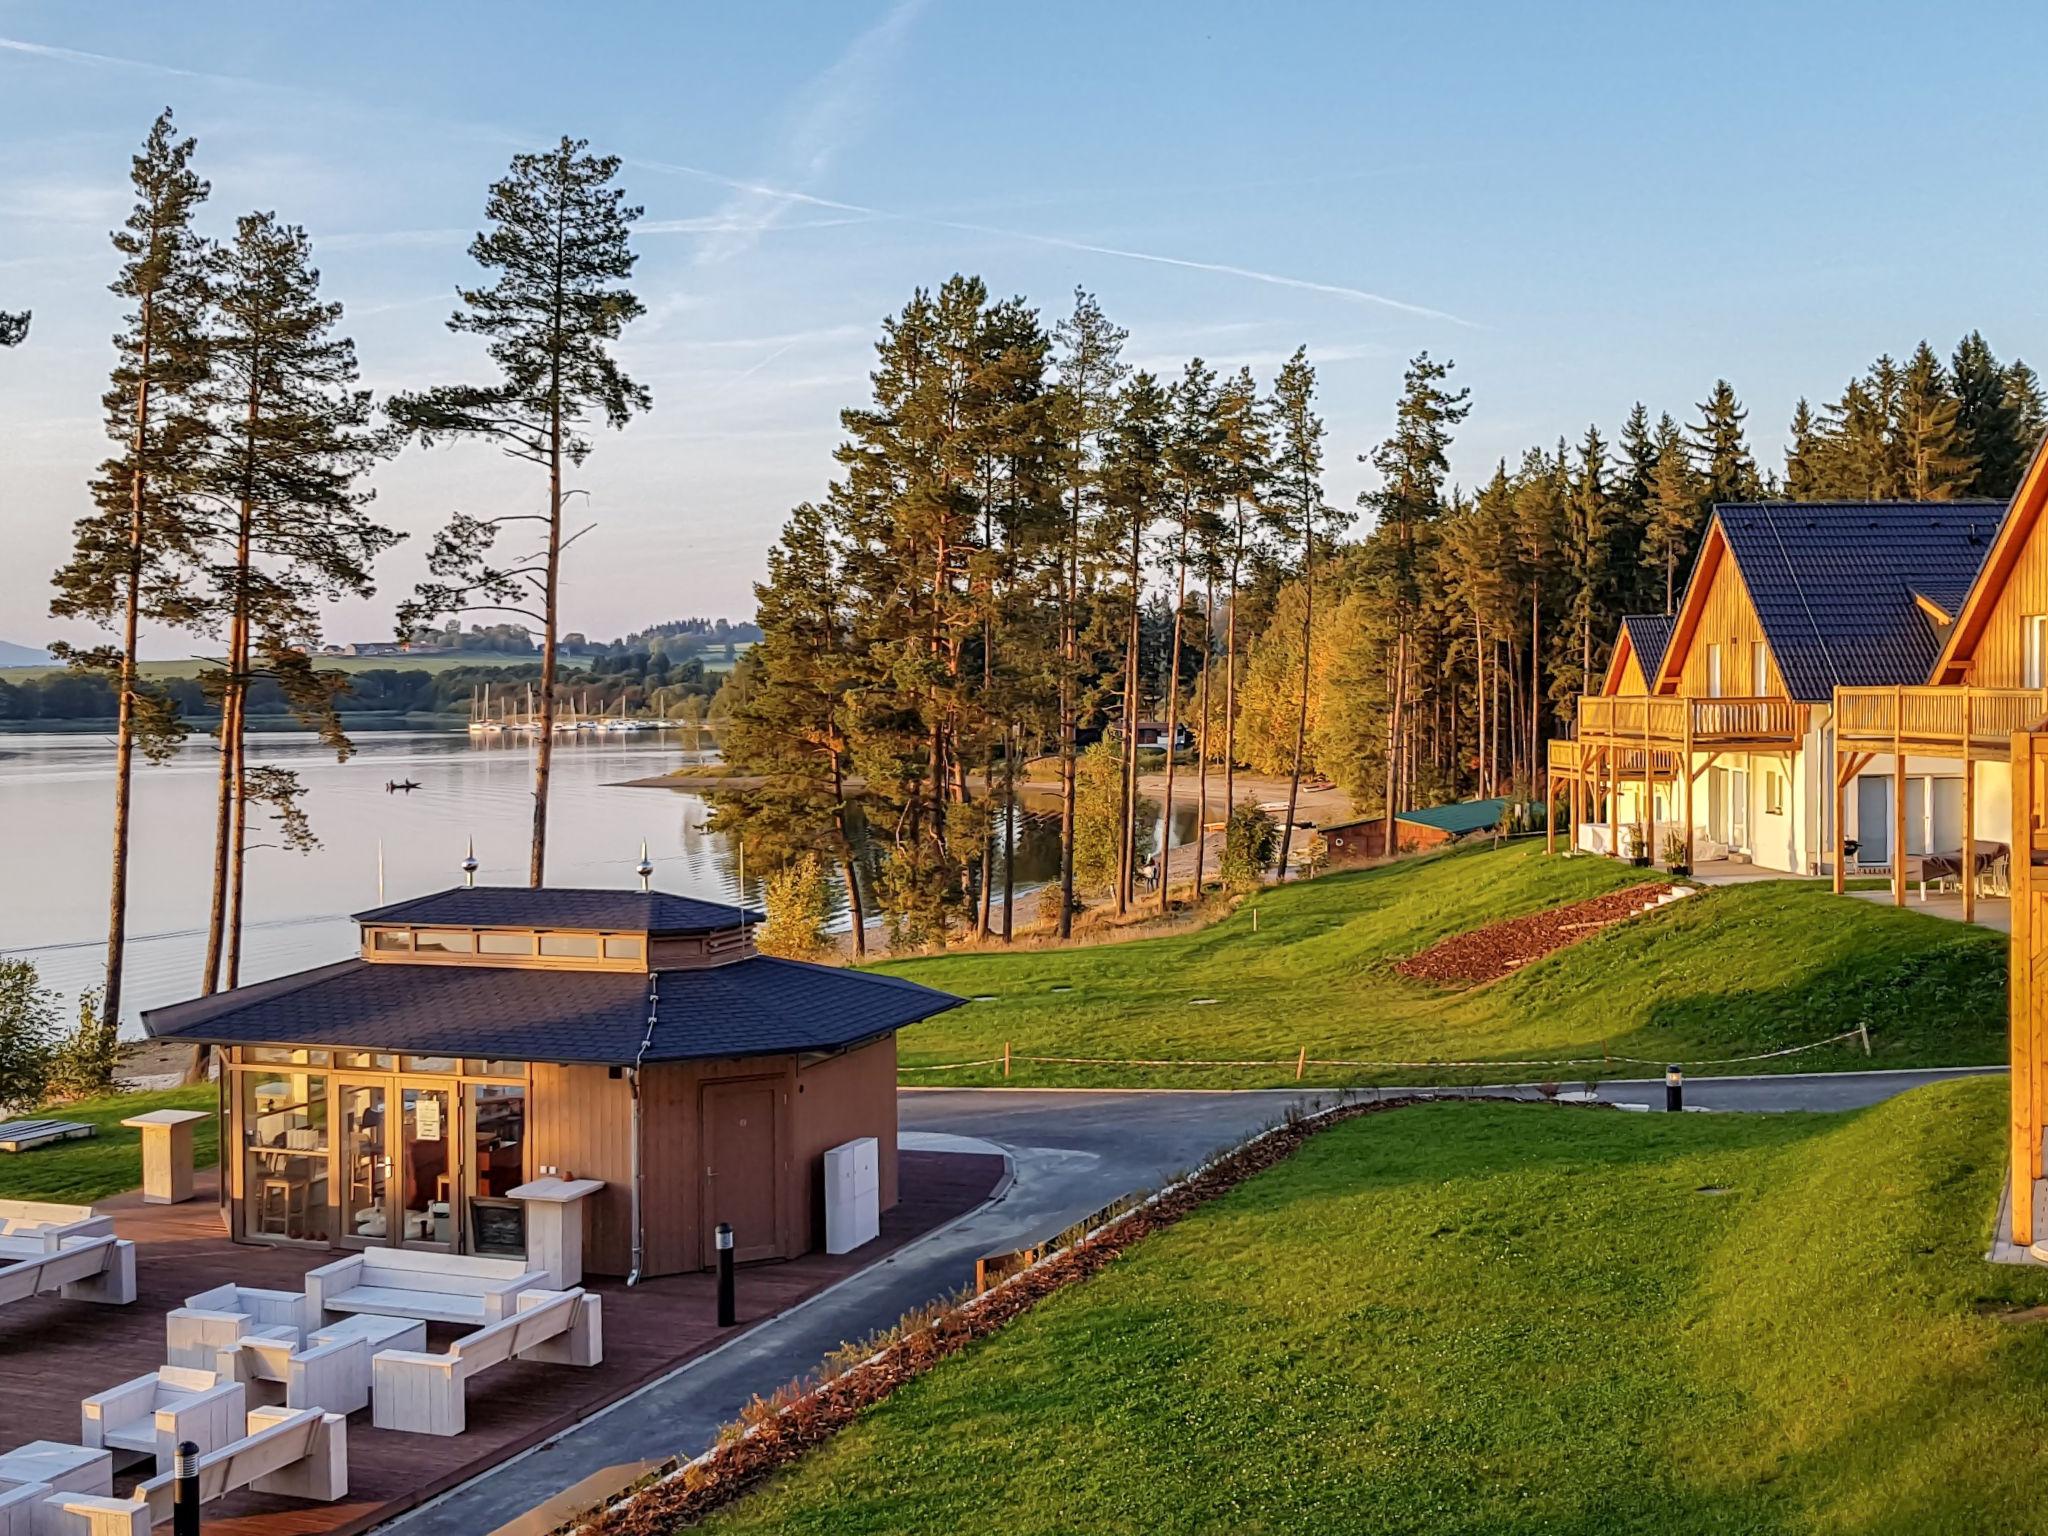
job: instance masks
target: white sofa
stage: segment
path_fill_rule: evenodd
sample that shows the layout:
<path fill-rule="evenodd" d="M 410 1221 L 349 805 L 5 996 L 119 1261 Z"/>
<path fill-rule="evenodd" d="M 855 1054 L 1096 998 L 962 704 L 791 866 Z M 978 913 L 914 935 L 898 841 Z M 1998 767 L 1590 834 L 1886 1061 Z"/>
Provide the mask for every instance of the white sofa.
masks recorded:
<path fill-rule="evenodd" d="M 100 1215 L 89 1205 L 83 1205 L 0 1199 L 0 1258 L 18 1258 L 60 1250 L 67 1238 L 114 1236 L 112 1217 Z"/>
<path fill-rule="evenodd" d="M 247 1411 L 241 1436 L 200 1456 L 198 1466 L 201 1505 L 246 1487 L 258 1492 L 330 1502 L 348 1495 L 346 1421 L 341 1416 L 310 1410 L 262 1408 Z M 176 1475 L 169 1468 L 136 1486 L 129 1498 L 60 1493 L 42 1501 L 43 1526 L 34 1536 L 148 1536 L 153 1526 L 171 1518 Z"/>
<path fill-rule="evenodd" d="M 214 1371 L 167 1366 L 81 1400 L 81 1445 L 156 1460 L 160 1472 L 169 1470 L 179 1443 L 190 1440 L 204 1452 L 218 1448 L 237 1438 L 245 1417 L 245 1389 L 240 1383 L 221 1379 Z"/>
<path fill-rule="evenodd" d="M 401 1249 L 387 1249 L 353 1254 L 309 1272 L 305 1278 L 309 1303 L 323 1318 L 328 1314 L 365 1313 L 471 1326 L 498 1321 L 513 1310 L 519 1292 L 547 1286 L 547 1273 L 527 1269 L 523 1261 L 439 1254 Z"/>
<path fill-rule="evenodd" d="M 16 1258 L 0 1252 L 0 1306 L 55 1289 L 66 1298 L 112 1305 L 132 1304 L 136 1294 L 134 1243 L 110 1236 L 63 1237 L 55 1251 L 40 1250 Z"/>
<path fill-rule="evenodd" d="M 602 1361 L 601 1304 L 599 1296 L 577 1289 L 566 1291 L 527 1290 L 518 1296 L 516 1312 L 455 1341 L 446 1352 L 382 1351 L 372 1361 L 372 1416 L 377 1428 L 447 1436 L 462 1434 L 466 1426 L 466 1383 L 473 1377 L 514 1357 L 590 1368 Z"/>
<path fill-rule="evenodd" d="M 290 1327 L 298 1339 L 319 1326 L 321 1320 L 316 1306 L 305 1293 L 225 1284 L 187 1298 L 184 1306 L 166 1312 L 166 1359 L 169 1364 L 200 1369 L 216 1369 L 215 1356 L 259 1328 Z"/>

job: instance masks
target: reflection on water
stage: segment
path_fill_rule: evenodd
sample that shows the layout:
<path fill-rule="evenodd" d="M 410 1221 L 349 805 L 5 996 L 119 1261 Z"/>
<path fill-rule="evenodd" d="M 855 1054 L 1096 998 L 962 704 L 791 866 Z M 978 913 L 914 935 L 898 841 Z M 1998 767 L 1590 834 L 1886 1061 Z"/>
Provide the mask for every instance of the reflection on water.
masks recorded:
<path fill-rule="evenodd" d="M 531 744 L 519 738 L 471 738 L 465 733 L 390 730 L 358 734 L 356 757 L 341 765 L 304 732 L 251 734 L 252 760 L 296 768 L 309 788 L 304 804 L 323 846 L 306 857 L 277 849 L 261 816 L 252 819 L 242 980 L 247 983 L 346 957 L 355 947 L 351 912 L 459 883 L 466 840 L 474 838 L 480 883 L 524 884 L 531 824 Z M 26 956 L 66 999 L 102 979 L 110 850 L 112 742 L 93 734 L 0 735 L 0 954 Z M 617 787 L 715 754 L 708 734 L 677 729 L 656 735 L 564 737 L 555 749 L 549 830 L 549 880 L 554 884 L 631 888 L 642 839 L 646 839 L 660 889 L 729 902 L 740 895 L 730 840 L 702 831 L 710 807 L 695 793 Z M 136 766 L 124 1019 L 133 1033 L 139 1011 L 197 994 L 212 866 L 216 759 L 211 740 L 197 736 L 168 764 Z M 1015 878 L 1020 890 L 1058 877 L 1058 815 L 1033 812 L 1020 815 Z M 1171 843 L 1193 836 L 1194 810 L 1177 806 Z M 758 871 L 748 870 L 748 898 L 760 900 Z M 393 780 L 418 781 L 412 793 L 386 791 Z"/>

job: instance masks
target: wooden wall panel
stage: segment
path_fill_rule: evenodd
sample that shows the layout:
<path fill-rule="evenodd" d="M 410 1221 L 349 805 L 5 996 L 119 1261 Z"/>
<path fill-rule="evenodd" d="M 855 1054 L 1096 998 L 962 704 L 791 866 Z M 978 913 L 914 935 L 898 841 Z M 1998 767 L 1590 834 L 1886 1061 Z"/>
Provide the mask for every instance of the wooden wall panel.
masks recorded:
<path fill-rule="evenodd" d="M 896 1096 L 897 1058 L 895 1037 L 889 1036 L 801 1070 L 798 1075 L 794 1142 L 796 1203 L 804 1249 L 823 1245 L 823 1152 L 858 1136 L 877 1138 L 881 1209 L 891 1209 L 899 1199 Z"/>
<path fill-rule="evenodd" d="M 2009 580 L 1996 598 L 1978 640 L 1965 681 L 1973 686 L 2014 688 L 2025 687 L 2022 620 L 2026 616 L 2048 613 L 2048 519 L 2037 520 L 2023 543 Z"/>
<path fill-rule="evenodd" d="M 604 1179 L 606 1187 L 590 1199 L 585 1252 L 586 1268 L 595 1275 L 624 1276 L 631 1267 L 632 1104 L 628 1083 L 610 1077 L 606 1066 L 534 1064 L 529 1112 L 532 1147 L 528 1168 L 537 1176 L 542 1168 L 552 1166 L 571 1176 Z"/>
<path fill-rule="evenodd" d="M 1689 638 L 1675 635 L 1673 643 L 1687 642 L 1680 664 L 1677 694 L 1687 697 L 1709 696 L 1708 646 L 1719 643 L 1723 654 L 1722 696 L 1752 697 L 1751 647 L 1767 645 L 1760 622 L 1733 558 L 1723 555 L 1711 574 L 1698 621 Z M 1787 690 L 1773 658 L 1767 658 L 1767 681 L 1770 697 L 1786 697 Z"/>

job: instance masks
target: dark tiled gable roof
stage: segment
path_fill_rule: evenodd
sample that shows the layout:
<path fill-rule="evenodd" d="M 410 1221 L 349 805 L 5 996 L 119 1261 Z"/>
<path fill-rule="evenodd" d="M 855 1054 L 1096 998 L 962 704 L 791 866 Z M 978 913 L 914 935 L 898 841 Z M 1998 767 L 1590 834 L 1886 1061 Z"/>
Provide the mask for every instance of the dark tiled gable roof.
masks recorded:
<path fill-rule="evenodd" d="M 548 887 L 544 888 L 481 886 L 453 888 L 353 914 L 358 922 L 395 922 L 468 926 L 555 927 L 642 931 L 658 935 L 699 933 L 736 927 L 740 920 L 740 908 L 656 891 Z M 761 922 L 761 913 L 749 911 L 748 921 Z"/>
<path fill-rule="evenodd" d="M 1728 504 L 1717 508 L 1722 528 L 1755 607 L 1777 666 L 1793 698 L 1813 702 L 1830 700 L 1835 687 L 1925 684 L 1940 650 L 1940 636 L 1912 593 L 1968 591 L 1987 554 L 2006 507 L 1997 501 L 1960 501 L 1943 503 L 1849 502 Z"/>
<path fill-rule="evenodd" d="M 232 1044 L 279 1043 L 562 1062 L 630 1064 L 639 1058 L 651 1011 L 656 1022 L 644 1059 L 655 1062 L 838 1049 L 961 1005 L 960 998 L 896 978 L 758 956 L 722 966 L 647 974 L 372 963 L 355 958 L 274 981 L 145 1012 L 145 1026 L 153 1036 Z"/>
<path fill-rule="evenodd" d="M 1624 615 L 1622 622 L 1647 685 L 1654 682 L 1677 621 L 1673 615 Z"/>

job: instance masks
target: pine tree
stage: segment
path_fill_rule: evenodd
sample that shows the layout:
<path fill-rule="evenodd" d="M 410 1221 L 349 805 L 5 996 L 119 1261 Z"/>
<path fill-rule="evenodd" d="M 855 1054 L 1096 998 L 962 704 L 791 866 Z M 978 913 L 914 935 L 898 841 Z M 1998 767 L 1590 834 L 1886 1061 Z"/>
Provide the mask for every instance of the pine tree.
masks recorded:
<path fill-rule="evenodd" d="M 1796 403 L 1789 427 L 1790 442 L 1786 452 L 1786 495 L 1793 501 L 1821 500 L 1826 448 L 1821 427 L 1806 398 L 1802 395 Z"/>
<path fill-rule="evenodd" d="M 1606 627 L 1605 599 L 1608 584 L 1605 563 L 1613 511 L 1606 483 L 1607 465 L 1606 447 L 1596 425 L 1589 425 L 1579 448 L 1579 464 L 1566 500 L 1563 545 L 1572 578 L 1569 617 L 1578 634 L 1579 663 L 1576 678 L 1567 678 L 1561 691 L 1569 696 L 1593 690 L 1595 631 Z"/>
<path fill-rule="evenodd" d="M 1676 580 L 1679 567 L 1689 561 L 1705 511 L 1705 490 L 1693 465 L 1685 438 L 1668 412 L 1660 417 L 1656 435 L 1657 453 L 1644 549 L 1644 563 L 1662 574 L 1663 611 L 1668 615 L 1675 611 Z"/>
<path fill-rule="evenodd" d="M 1221 437 L 1215 372 L 1198 357 L 1188 363 L 1172 395 L 1172 416 L 1164 463 L 1174 531 L 1171 553 L 1175 584 L 1169 661 L 1166 679 L 1166 751 L 1163 824 L 1171 832 L 1175 806 L 1175 781 L 1182 686 L 1182 650 L 1188 627 L 1188 573 L 1203 547 L 1214 542 L 1220 493 L 1219 456 Z M 1169 853 L 1162 847 L 1157 896 L 1162 916 L 1169 910 Z M 1193 894 L 1199 901 L 1201 880 L 1197 877 Z M 1196 841 L 1198 848 L 1203 834 L 1198 821 Z"/>
<path fill-rule="evenodd" d="M 1976 460 L 1975 471 L 1964 494 L 2009 497 L 2016 488 L 2034 446 L 2021 432 L 2020 403 L 2009 391 L 2007 375 L 1979 331 L 1973 330 L 1958 343 L 1951 358 L 1951 381 L 1957 404 L 1956 423 L 1964 449 Z"/>
<path fill-rule="evenodd" d="M 368 568 L 400 536 L 371 520 L 358 480 L 391 445 L 390 436 L 373 428 L 370 393 L 360 389 L 353 342 L 334 333 L 342 307 L 321 299 L 309 241 L 302 230 L 260 212 L 240 218 L 235 239 L 220 255 L 211 346 L 215 369 L 207 394 L 213 445 L 195 491 L 207 514 L 194 536 L 204 544 L 191 601 L 195 619 L 203 615 L 226 634 L 226 665 L 210 680 L 221 710 L 214 877 L 202 990 L 210 994 L 221 984 L 238 985 L 244 864 L 251 778 L 288 829 L 299 824 L 297 776 L 291 769 L 247 763 L 246 700 L 251 685 L 265 677 L 282 688 L 293 711 L 344 759 L 352 752 L 332 702 L 346 683 L 341 674 L 316 672 L 306 658 L 319 636 L 319 603 L 374 592 Z"/>
<path fill-rule="evenodd" d="M 1707 400 L 1697 405 L 1702 420 L 1690 429 L 1704 497 L 1709 505 L 1754 500 L 1763 494 L 1763 482 L 1746 441 L 1744 425 L 1747 414 L 1727 380 L 1717 380 Z"/>
<path fill-rule="evenodd" d="M 1656 572 L 1644 561 L 1658 454 L 1656 430 L 1642 401 L 1634 403 L 1620 435 L 1618 473 L 1609 489 L 1611 499 L 1610 534 L 1606 563 L 1610 578 L 1607 601 L 1610 620 L 1661 599 L 1661 592 L 1651 585 Z"/>
<path fill-rule="evenodd" d="M 1904 478 L 1899 488 L 1904 499 L 1920 501 L 1948 500 L 1967 493 L 1976 479 L 1977 463 L 1959 419 L 1960 403 L 1951 386 L 1947 370 L 1923 339 L 1900 374 L 1894 429 Z"/>
<path fill-rule="evenodd" d="M 615 430 L 652 406 L 651 394 L 621 371 L 609 349 L 645 307 L 624 284 L 636 264 L 628 233 L 641 213 L 613 183 L 621 161 L 587 153 L 587 142 L 566 137 L 547 152 L 515 155 L 508 175 L 490 188 L 485 214 L 492 226 L 471 242 L 470 257 L 495 276 L 488 287 L 463 290 L 449 329 L 484 336 L 501 378 L 493 384 L 444 386 L 394 398 L 387 407 L 394 422 L 427 445 L 443 437 L 476 437 L 546 471 L 546 511 L 486 517 L 457 513 L 438 537 L 428 563 L 433 578 L 398 610 L 401 634 L 443 614 L 481 609 L 519 614 L 535 621 L 542 631 L 530 883 L 544 883 L 559 622 L 561 561 L 564 539 L 565 465 L 580 467 L 592 447 L 580 428 L 594 410 Z M 507 527 L 537 523 L 544 529 L 540 552 L 504 565 L 492 561 L 496 540 Z"/>
<path fill-rule="evenodd" d="M 1123 780 L 1123 809 L 1119 835 L 1119 872 L 1113 902 L 1116 915 L 1123 916 L 1132 904 L 1139 853 L 1138 726 L 1142 717 L 1142 623 L 1146 538 L 1154 521 L 1166 512 L 1166 458 L 1171 406 L 1169 396 L 1150 372 L 1141 370 L 1133 374 L 1119 396 L 1119 412 L 1102 471 L 1105 515 L 1103 531 L 1107 544 L 1119 553 L 1121 598 L 1104 617 L 1118 625 L 1123 658 L 1119 726 Z"/>
<path fill-rule="evenodd" d="M 1267 523 L 1261 506 L 1270 478 L 1272 444 L 1268 411 L 1250 369 L 1243 368 L 1220 389 L 1217 405 L 1219 494 L 1226 508 L 1224 564 L 1228 608 L 1225 627 L 1224 731 L 1224 800 L 1226 812 L 1235 805 L 1241 598 L 1242 586 L 1251 568 L 1264 560 Z"/>
<path fill-rule="evenodd" d="M 138 746 L 153 760 L 170 754 L 184 731 L 168 698 L 139 678 L 137 640 L 143 618 L 175 617 L 182 600 L 177 568 L 190 551 L 191 495 L 206 445 L 207 428 L 197 402 L 211 366 L 206 330 L 211 256 L 191 222 L 209 187 L 190 169 L 195 141 L 177 139 L 168 108 L 155 121 L 131 172 L 136 204 L 113 242 L 124 263 L 111 290 L 131 305 L 116 341 L 118 357 L 104 401 L 107 431 L 121 450 L 103 464 L 93 487 L 97 510 L 77 523 L 75 554 L 56 575 L 52 615 L 90 620 L 117 629 L 120 643 L 85 651 L 53 646 L 73 667 L 107 676 L 115 684 L 117 701 L 114 825 L 106 972 L 99 1007 L 116 1028 L 121 1017 L 133 755 Z"/>
<path fill-rule="evenodd" d="M 2016 358 L 2005 370 L 2006 395 L 2014 415 L 2014 435 L 2021 448 L 2011 490 L 2016 493 L 2019 482 L 2048 429 L 2048 397 L 2044 394 L 2039 378 L 2025 362 Z M 2004 490 L 1993 494 L 2011 494 Z"/>
<path fill-rule="evenodd" d="M 1336 514 L 1324 501 L 1321 482 L 1325 428 L 1314 407 L 1316 375 L 1302 346 L 1281 369 L 1272 392 L 1270 411 L 1276 445 L 1272 470 L 1272 495 L 1267 510 L 1282 545 L 1298 551 L 1298 577 L 1303 593 L 1301 676 L 1286 821 L 1282 831 L 1279 879 L 1285 881 L 1297 806 L 1309 715 L 1315 614 L 1314 591 L 1316 564 L 1324 551 L 1319 541 L 1334 536 L 1338 525 Z"/>

